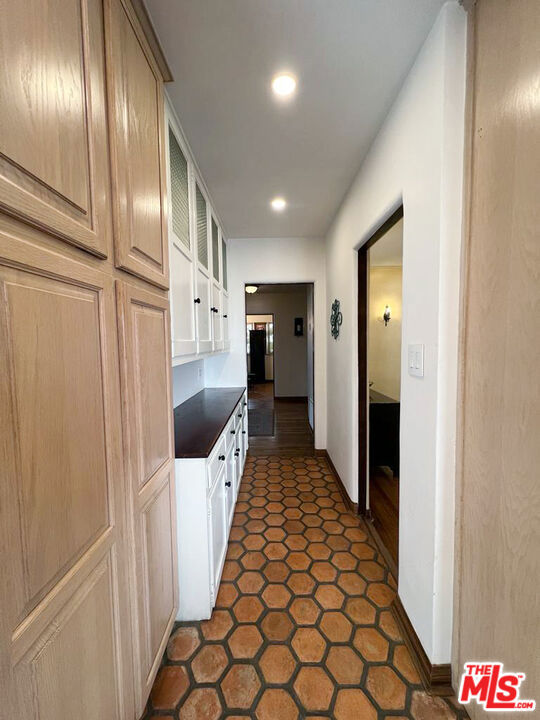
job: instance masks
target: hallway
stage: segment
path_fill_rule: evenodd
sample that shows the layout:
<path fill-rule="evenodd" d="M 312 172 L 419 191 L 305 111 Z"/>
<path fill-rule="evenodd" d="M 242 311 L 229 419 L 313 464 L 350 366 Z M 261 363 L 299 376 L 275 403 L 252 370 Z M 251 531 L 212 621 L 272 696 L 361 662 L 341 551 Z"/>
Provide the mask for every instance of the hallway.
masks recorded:
<path fill-rule="evenodd" d="M 250 442 L 250 454 L 254 456 L 266 456 L 272 453 L 281 457 L 300 456 L 305 457 L 314 455 L 314 436 L 308 421 L 307 406 L 307 400 L 294 398 L 273 398 L 273 383 L 259 383 L 248 389 L 248 403 Z M 269 429 L 269 434 L 251 435 L 254 426 Z"/>
<path fill-rule="evenodd" d="M 451 701 L 426 695 L 389 609 L 394 596 L 394 582 L 360 519 L 348 512 L 325 459 L 312 457 L 248 456 L 229 541 L 228 552 L 216 606 L 210 621 L 176 624 L 164 661 L 153 688 L 145 719 L 216 720 L 227 717 L 253 717 L 262 720 L 326 717 L 341 720 L 381 720 L 392 717 L 419 720 L 457 720 L 468 716 Z"/>

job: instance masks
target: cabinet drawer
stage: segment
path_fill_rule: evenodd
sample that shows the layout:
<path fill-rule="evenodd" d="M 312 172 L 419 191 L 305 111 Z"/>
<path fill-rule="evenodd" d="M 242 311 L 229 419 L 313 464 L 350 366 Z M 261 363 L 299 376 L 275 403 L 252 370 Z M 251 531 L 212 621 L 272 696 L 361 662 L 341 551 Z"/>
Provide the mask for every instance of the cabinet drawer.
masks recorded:
<path fill-rule="evenodd" d="M 226 452 L 227 448 L 226 444 L 225 437 L 222 435 L 217 442 L 213 451 L 207 462 L 207 473 L 208 487 L 212 487 L 214 484 L 221 469 L 225 466 Z"/>

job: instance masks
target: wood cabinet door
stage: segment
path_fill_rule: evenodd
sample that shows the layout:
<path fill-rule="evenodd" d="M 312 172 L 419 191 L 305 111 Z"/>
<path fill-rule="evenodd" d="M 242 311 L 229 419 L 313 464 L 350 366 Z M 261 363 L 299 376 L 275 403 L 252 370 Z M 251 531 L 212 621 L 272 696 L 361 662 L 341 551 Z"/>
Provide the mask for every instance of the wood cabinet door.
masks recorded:
<path fill-rule="evenodd" d="M 107 71 L 109 98 L 110 130 L 113 200 L 115 261 L 117 266 L 163 288 L 168 288 L 168 254 L 165 197 L 165 159 L 163 137 L 164 111 L 161 75 L 131 8 L 121 0 L 105 0 Z"/>
<path fill-rule="evenodd" d="M 109 198 L 109 170 L 107 142 L 102 0 L 24 0 L 24 2 L 3 2 L 1 6 L 0 39 L 0 85 L 2 97 L 0 107 L 0 209 L 68 242 L 102 257 L 107 255 L 111 233 Z"/>
<path fill-rule="evenodd" d="M 112 278 L 38 246 L 40 233 L 25 225 L 16 237 L 6 230 L 10 223 L 0 217 L 0 434 L 0 568 L 0 696 L 5 717 L 20 720 L 57 720 L 65 718 L 126 720 L 133 717 L 129 609 L 123 542 L 124 508 L 123 470 L 121 461 L 120 410 L 114 288 Z"/>
<path fill-rule="evenodd" d="M 538 94 L 540 6 L 537 0 L 480 0 L 473 9 L 473 49 L 469 57 L 471 81 L 470 153 L 468 226 L 464 251 L 465 267 L 462 316 L 460 450 L 455 594 L 453 664 L 458 678 L 466 661 L 495 658 L 509 669 L 517 668 L 527 676 L 520 689 L 521 699 L 540 699 L 540 667 L 538 647 L 540 603 L 538 580 L 540 569 L 540 484 L 537 479 L 540 462 L 540 406 L 538 309 L 540 305 L 540 208 L 538 192 L 540 132 Z M 475 720 L 506 716 L 488 712 L 474 702 L 466 707 Z"/>
<path fill-rule="evenodd" d="M 117 296 L 120 333 L 124 451 L 126 460 L 130 499 L 130 533 L 132 582 L 136 599 L 134 610 L 134 637 L 136 710 L 142 714 L 172 628 L 178 606 L 172 417 L 170 334 L 168 303 L 167 299 L 117 280 Z"/>

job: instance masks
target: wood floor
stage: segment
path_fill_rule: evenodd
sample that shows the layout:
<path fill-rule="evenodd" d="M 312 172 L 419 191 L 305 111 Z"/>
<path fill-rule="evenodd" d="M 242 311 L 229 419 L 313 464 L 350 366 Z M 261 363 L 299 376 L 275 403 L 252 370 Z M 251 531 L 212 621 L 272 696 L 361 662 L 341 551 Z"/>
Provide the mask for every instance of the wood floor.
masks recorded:
<path fill-rule="evenodd" d="M 258 456 L 278 455 L 284 457 L 300 456 L 307 457 L 314 455 L 314 442 L 313 433 L 308 421 L 307 399 L 298 400 L 273 398 L 273 383 L 254 384 L 248 391 L 248 412 L 252 417 L 253 411 L 257 413 L 256 421 L 258 425 L 264 424 L 260 416 L 264 413 L 274 414 L 273 423 L 268 423 L 269 427 L 273 425 L 273 434 L 250 436 L 249 441 L 249 450 L 251 455 Z"/>
<path fill-rule="evenodd" d="M 398 532 L 399 512 L 399 477 L 389 475 L 381 468 L 377 467 L 372 470 L 370 481 L 370 507 L 372 514 L 374 526 L 386 548 L 398 567 L 398 542 L 399 536 Z"/>

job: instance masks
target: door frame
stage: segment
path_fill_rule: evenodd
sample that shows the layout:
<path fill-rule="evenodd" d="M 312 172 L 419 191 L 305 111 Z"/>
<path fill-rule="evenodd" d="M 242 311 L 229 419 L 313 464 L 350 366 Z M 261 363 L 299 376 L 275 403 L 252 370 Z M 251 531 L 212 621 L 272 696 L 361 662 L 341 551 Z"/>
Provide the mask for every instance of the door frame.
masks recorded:
<path fill-rule="evenodd" d="M 313 357 L 312 367 L 313 383 L 313 428 L 311 428 L 315 440 L 315 433 L 316 415 L 315 411 L 316 403 L 316 392 L 315 387 L 316 367 L 315 338 L 316 333 L 315 326 L 315 294 L 316 280 L 298 281 L 277 281 L 267 281 L 249 282 L 245 281 L 243 285 L 244 295 L 244 334 L 247 328 L 247 316 L 256 314 L 267 315 L 272 315 L 273 319 L 274 335 L 274 350 L 272 358 L 273 370 L 273 395 L 275 399 L 275 343 L 276 321 L 275 313 L 270 312 L 252 313 L 248 313 L 247 306 L 247 299 L 245 289 L 246 285 L 299 285 L 312 286 L 313 290 L 313 296 L 312 300 L 313 306 L 313 347 L 312 351 Z M 246 335 L 244 335 L 246 362 L 246 388 L 248 387 L 247 380 L 247 342 Z"/>
<path fill-rule="evenodd" d="M 358 255 L 358 514 L 369 517 L 368 498 L 368 485 L 369 481 L 368 460 L 369 429 L 368 374 L 368 315 L 369 293 L 368 274 L 369 269 L 368 256 L 368 250 L 404 216 L 403 203 L 399 208 L 387 219 L 357 251 Z"/>
<path fill-rule="evenodd" d="M 244 318 L 245 329 L 247 330 L 248 321 L 247 318 L 253 315 L 264 315 L 272 317 L 272 323 L 273 327 L 274 337 L 275 339 L 275 314 L 271 312 L 252 313 L 248 313 L 246 306 L 246 310 Z M 272 396 L 275 397 L 275 366 L 274 349 L 272 352 Z M 247 334 L 246 336 L 246 351 L 247 349 Z M 247 383 L 245 387 L 248 387 Z M 268 380 L 265 381 L 268 382 Z"/>

